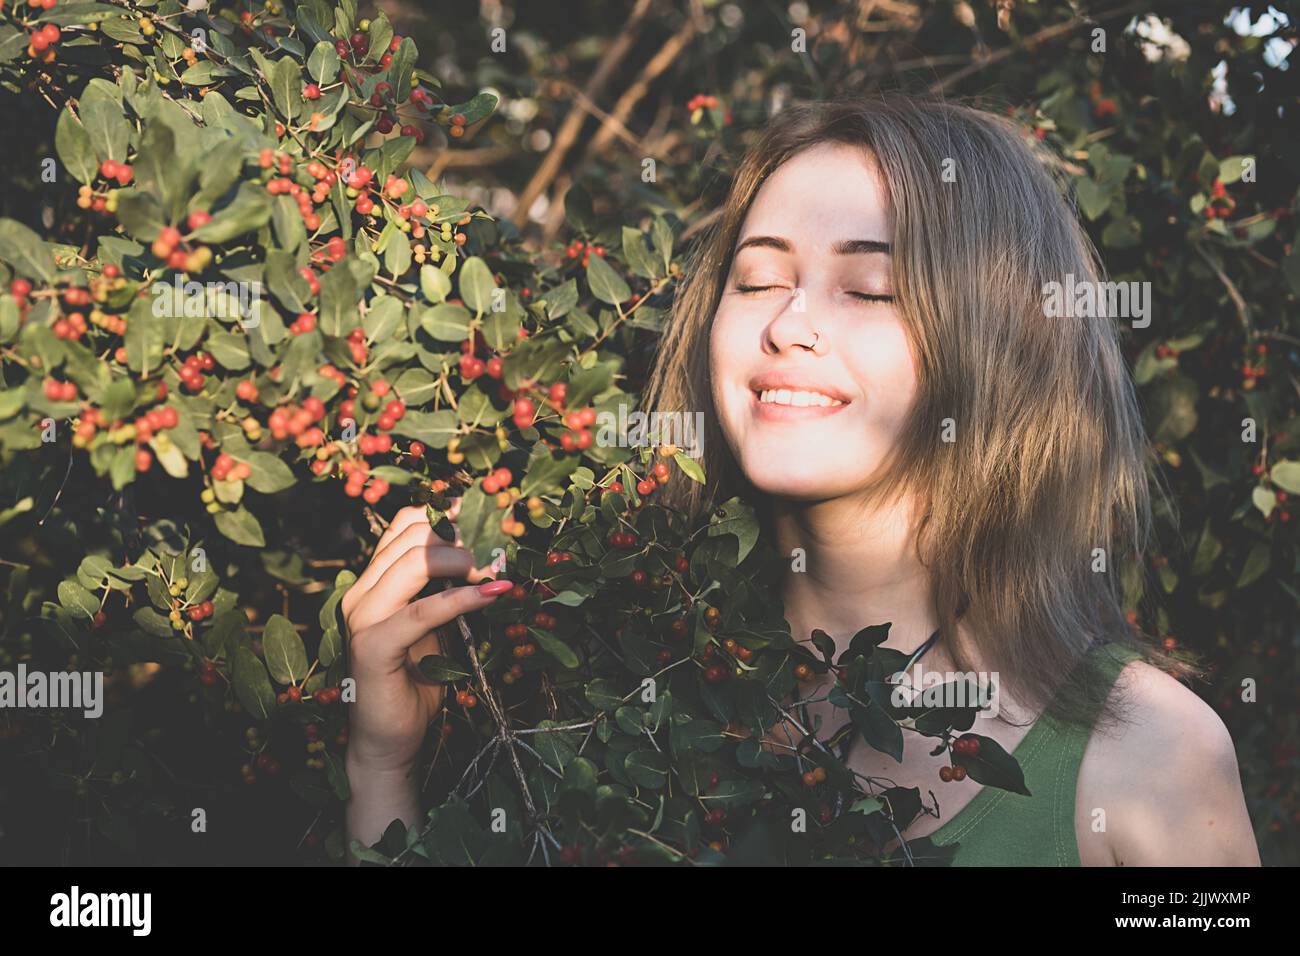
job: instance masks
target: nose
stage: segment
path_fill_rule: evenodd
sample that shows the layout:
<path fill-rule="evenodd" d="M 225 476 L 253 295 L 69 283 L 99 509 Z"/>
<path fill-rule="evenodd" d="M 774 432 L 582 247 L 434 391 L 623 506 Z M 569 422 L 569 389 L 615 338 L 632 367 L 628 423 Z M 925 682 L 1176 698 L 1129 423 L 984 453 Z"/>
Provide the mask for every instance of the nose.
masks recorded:
<path fill-rule="evenodd" d="M 771 320 L 764 330 L 764 348 L 770 355 L 800 349 L 812 351 L 820 338 L 812 320 L 808 299 L 808 289 L 796 286 L 781 312 Z"/>

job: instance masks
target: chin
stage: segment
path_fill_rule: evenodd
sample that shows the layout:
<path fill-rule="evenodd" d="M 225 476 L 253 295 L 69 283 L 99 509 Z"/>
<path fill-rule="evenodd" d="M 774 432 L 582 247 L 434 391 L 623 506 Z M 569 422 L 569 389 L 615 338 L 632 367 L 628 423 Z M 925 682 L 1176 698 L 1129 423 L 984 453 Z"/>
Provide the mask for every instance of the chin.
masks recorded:
<path fill-rule="evenodd" d="M 742 470 L 750 484 L 760 493 L 776 498 L 810 503 L 849 496 L 866 483 L 858 477 L 868 472 L 858 467 L 817 454 L 798 455 L 787 452 L 782 456 L 759 454 L 745 455 L 740 458 Z"/>

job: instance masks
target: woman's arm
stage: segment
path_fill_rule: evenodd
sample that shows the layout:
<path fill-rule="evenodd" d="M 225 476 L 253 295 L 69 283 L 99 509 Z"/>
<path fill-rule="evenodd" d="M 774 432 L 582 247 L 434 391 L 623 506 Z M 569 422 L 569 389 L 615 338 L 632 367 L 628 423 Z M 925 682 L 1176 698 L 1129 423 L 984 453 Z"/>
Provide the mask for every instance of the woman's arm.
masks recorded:
<path fill-rule="evenodd" d="M 1258 849 L 1244 799 L 1233 742 L 1219 716 L 1192 691 L 1156 667 L 1136 662 L 1126 668 L 1117 687 L 1127 707 L 1128 722 L 1114 734 L 1093 734 L 1080 771 L 1080 794 L 1086 804 L 1078 809 L 1078 819 L 1098 820 L 1096 809 L 1104 810 L 1104 832 L 1081 839 L 1081 849 L 1101 836 L 1114 866 L 1260 866 Z"/>
<path fill-rule="evenodd" d="M 357 862 L 350 852 L 351 839 L 372 846 L 395 818 L 412 825 L 419 816 L 418 795 L 411 773 L 430 720 L 442 708 L 443 685 L 423 680 L 415 665 L 426 655 L 442 653 L 436 630 L 459 616 L 485 608 L 512 585 L 507 581 L 488 581 L 477 586 L 447 588 L 425 598 L 416 598 L 435 578 L 482 579 L 485 573 L 475 567 L 468 551 L 446 544 L 434 533 L 422 508 L 402 508 L 384 534 L 366 569 L 343 597 L 342 610 L 347 626 L 350 673 L 356 682 L 356 701 L 351 705 L 349 745 L 345 764 L 351 793 L 346 815 L 349 862 Z"/>
<path fill-rule="evenodd" d="M 370 846 L 378 842 L 389 825 L 396 819 L 408 827 L 416 823 L 420 815 L 416 787 L 410 770 L 387 770 L 367 767 L 349 756 L 346 766 L 351 794 L 346 811 L 346 830 L 348 837 L 348 863 L 353 864 L 358 862 L 351 852 L 351 840 L 355 839 L 365 846 Z"/>

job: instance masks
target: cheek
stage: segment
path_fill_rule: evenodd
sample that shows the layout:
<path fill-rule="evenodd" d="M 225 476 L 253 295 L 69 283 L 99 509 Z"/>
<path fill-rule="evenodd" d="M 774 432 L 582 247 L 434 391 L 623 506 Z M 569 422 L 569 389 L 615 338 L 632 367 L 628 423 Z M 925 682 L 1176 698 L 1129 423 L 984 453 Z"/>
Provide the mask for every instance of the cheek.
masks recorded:
<path fill-rule="evenodd" d="M 735 382 L 744 369 L 752 365 L 753 354 L 748 351 L 744 324 L 727 317 L 725 310 L 719 310 L 710 329 L 709 342 L 709 358 L 712 395 L 716 412 L 726 420 L 736 397 L 726 388 Z"/>
<path fill-rule="evenodd" d="M 909 339 L 901 322 L 896 321 L 873 328 L 853 343 L 848 362 L 850 373 L 865 391 L 872 416 L 880 426 L 898 428 L 912 406 L 918 390 L 916 367 Z"/>

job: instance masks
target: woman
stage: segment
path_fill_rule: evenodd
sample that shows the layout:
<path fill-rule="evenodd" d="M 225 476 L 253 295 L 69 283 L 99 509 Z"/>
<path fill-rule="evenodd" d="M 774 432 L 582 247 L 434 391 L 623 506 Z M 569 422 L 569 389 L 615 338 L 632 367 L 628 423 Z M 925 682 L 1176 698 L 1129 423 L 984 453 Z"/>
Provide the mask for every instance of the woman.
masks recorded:
<path fill-rule="evenodd" d="M 746 156 L 710 234 L 698 246 L 648 389 L 648 409 L 705 413 L 708 489 L 679 491 L 678 503 L 695 512 L 735 492 L 760 504 L 771 541 L 795 559 L 783 585 L 786 617 L 797 640 L 822 628 L 842 647 L 863 625 L 892 622 L 886 646 L 913 653 L 938 633 L 922 662 L 928 670 L 996 674 L 999 716 L 972 729 L 1016 753 L 1033 798 L 985 788 L 970 780 L 939 784 L 948 756 L 930 756 L 931 739 L 908 733 L 901 763 L 858 743 L 847 757 L 852 770 L 937 795 L 940 811 L 918 816 L 902 836 L 958 844 L 956 863 L 1042 865 L 1259 865 L 1229 734 L 1213 711 L 1171 675 L 1180 665 L 1139 644 L 1124 616 L 1116 583 L 1123 560 L 1140 553 L 1148 522 L 1144 437 L 1112 318 L 1047 318 L 1042 300 L 1046 283 L 1099 281 L 1092 247 L 1042 164 L 1013 124 L 972 108 L 892 98 L 794 107 L 781 112 Z M 416 820 L 416 793 L 407 773 L 442 691 L 414 681 L 408 664 L 436 647 L 430 628 L 490 603 L 508 583 L 453 589 L 407 604 L 433 576 L 479 575 L 465 551 L 441 545 L 418 512 L 399 515 L 345 603 L 358 693 L 348 758 L 350 835 L 373 843 L 391 819 Z M 846 721 L 813 685 L 801 691 L 826 737 Z"/>

